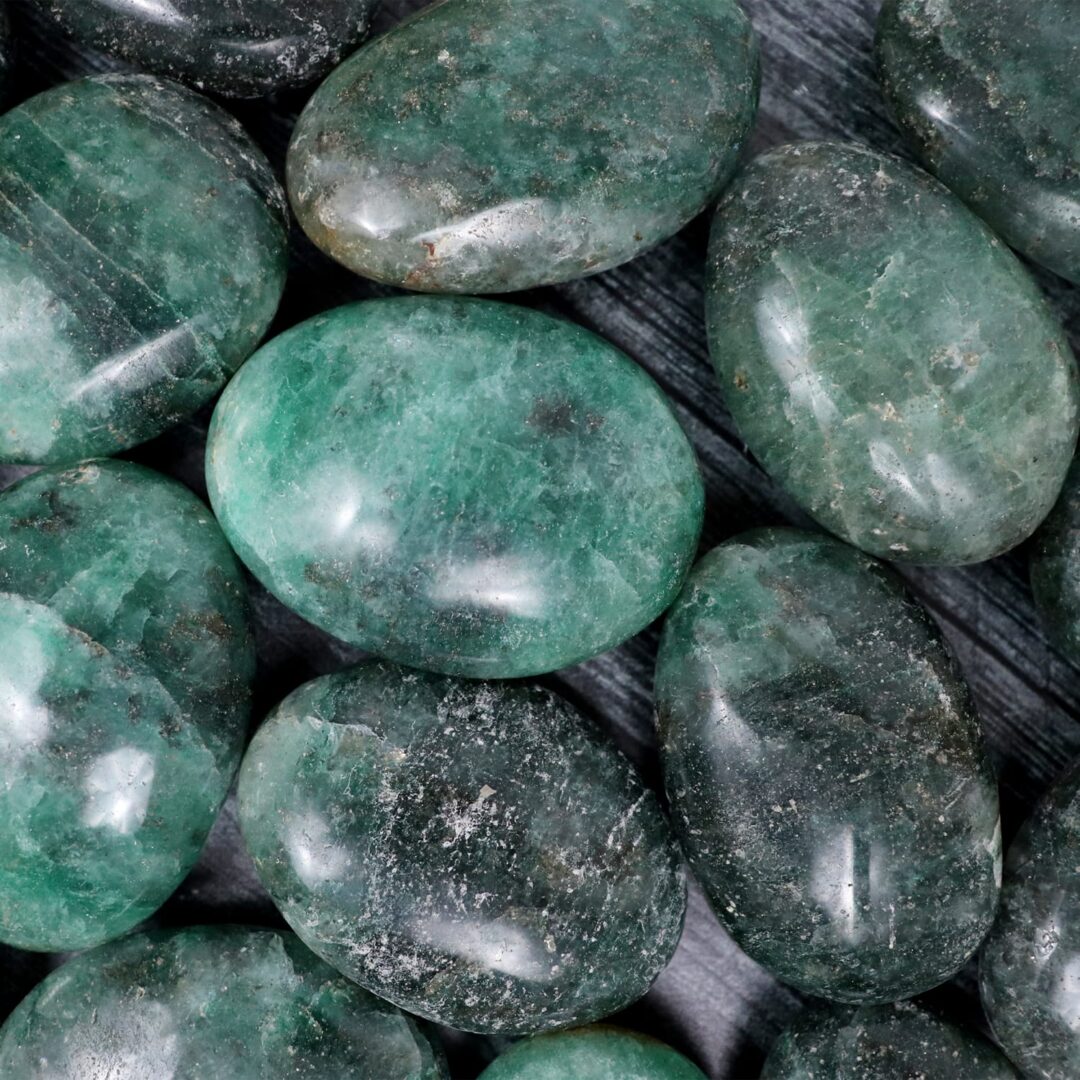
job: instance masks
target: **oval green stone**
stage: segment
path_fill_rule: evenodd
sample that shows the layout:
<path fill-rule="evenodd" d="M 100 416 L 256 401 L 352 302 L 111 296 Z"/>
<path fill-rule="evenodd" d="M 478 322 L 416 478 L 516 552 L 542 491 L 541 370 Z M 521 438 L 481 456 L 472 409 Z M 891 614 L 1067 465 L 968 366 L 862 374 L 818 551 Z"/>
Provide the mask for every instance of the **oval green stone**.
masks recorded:
<path fill-rule="evenodd" d="M 36 473 L 0 496 L 0 940 L 22 948 L 49 951 L 80 949 L 118 936 L 157 910 L 194 864 L 238 766 L 245 733 L 254 656 L 241 571 L 207 508 L 179 484 L 127 462 L 104 461 Z"/>
<path fill-rule="evenodd" d="M 1036 534 L 1030 559 L 1030 576 L 1035 603 L 1045 627 L 1053 641 L 1074 660 L 1080 658 L 1080 458 L 1076 458 L 1071 466 L 1063 489 L 1054 509 Z"/>
<path fill-rule="evenodd" d="M 317 958 L 293 934 L 241 927 L 203 927 L 137 934 L 80 955 L 49 975 L 20 1005 L 0 1030 L 0 1074 L 7 1078 L 62 1080 L 403 1080 L 443 1080 L 448 1077 L 439 1052 L 414 1020 L 343 978 Z"/>
<path fill-rule="evenodd" d="M 338 637 L 401 663 L 469 676 L 506 677 L 551 671 L 601 653 L 645 627 L 674 600 L 693 558 L 702 519 L 703 491 L 693 452 L 657 385 L 622 353 L 587 331 L 539 313 L 488 301 L 401 297 L 343 307 L 286 332 L 259 351 L 228 387 L 213 415 L 206 477 L 214 508 L 235 549 L 260 580 L 285 604 Z"/>
<path fill-rule="evenodd" d="M 430 292 L 502 292 L 581 277 L 623 262 L 676 232 L 710 202 L 729 180 L 753 123 L 758 95 L 758 48 L 749 22 L 733 0 L 448 0 L 429 7 L 358 52 L 329 77 L 308 104 L 295 130 L 288 162 L 288 187 L 299 222 L 319 247 L 351 269 L 377 280 Z"/>
<path fill-rule="evenodd" d="M 0 446 L 0 462 L 61 463 L 119 451 L 157 435 L 213 397 L 259 341 L 273 317 L 284 285 L 286 258 L 283 197 L 267 162 L 235 121 L 204 98 L 180 86 L 139 75 L 108 75 L 59 86 L 35 97 L 0 118 Z"/>
<path fill-rule="evenodd" d="M 413 1013 L 468 1031 L 521 1034 L 596 1020 L 621 1008 L 643 995 L 677 947 L 685 906 L 685 885 L 677 847 L 657 804 L 625 758 L 564 701 L 547 691 L 520 685 L 463 681 L 373 663 L 308 683 L 283 701 L 255 735 L 240 772 L 239 801 L 242 831 L 261 878 L 290 925 L 313 950 L 350 978 Z"/>
<path fill-rule="evenodd" d="M 994 918 L 1000 878 L 1000 832 L 996 780 L 983 748 L 970 696 L 934 624 L 890 570 L 865 555 L 823 535 L 781 529 L 749 532 L 714 549 L 699 563 L 666 622 L 657 666 L 656 688 L 661 758 L 674 821 L 685 851 L 720 920 L 749 955 L 780 978 L 813 995 L 854 1003 L 892 1001 L 922 992 L 948 979 L 977 949 Z"/>
<path fill-rule="evenodd" d="M 747 445 L 780 484 L 826 528 L 871 554 L 921 563 L 968 564 L 999 554 L 1027 537 L 1052 508 L 1077 441 L 1076 367 L 1066 339 L 1026 270 L 981 222 L 932 178 L 893 158 L 851 144 L 807 143 L 783 147 L 752 162 L 725 197 L 716 216 L 710 250 L 708 310 L 710 349 L 729 406 Z"/>

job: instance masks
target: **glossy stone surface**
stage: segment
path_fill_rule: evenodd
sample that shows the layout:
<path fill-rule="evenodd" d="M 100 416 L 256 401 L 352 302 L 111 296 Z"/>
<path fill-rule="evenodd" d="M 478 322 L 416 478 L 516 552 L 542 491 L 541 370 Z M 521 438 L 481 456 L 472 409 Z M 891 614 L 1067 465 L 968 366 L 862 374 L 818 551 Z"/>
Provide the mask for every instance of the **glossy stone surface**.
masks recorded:
<path fill-rule="evenodd" d="M 1052 512 L 1037 533 L 1033 543 L 1030 562 L 1030 578 L 1035 602 L 1045 629 L 1058 647 L 1074 660 L 1080 659 L 1080 458 L 1076 458 L 1070 468 L 1065 485 Z"/>
<path fill-rule="evenodd" d="M 285 278 L 284 199 L 265 159 L 232 118 L 190 90 L 146 76 L 110 75 L 62 85 L 37 96 L 0 117 L 0 447 L 0 462 L 61 463 L 117 452 L 156 435 L 210 399 L 258 343 L 275 312 Z"/>
<path fill-rule="evenodd" d="M 241 570 L 206 507 L 181 485 L 127 462 L 102 461 L 34 474 L 0 497 L 0 940 L 27 949 L 55 951 L 85 948 L 119 935 L 150 915 L 171 893 L 194 863 L 240 762 L 254 660 Z"/>
<path fill-rule="evenodd" d="M 896 119 L 925 165 L 1021 252 L 1076 283 L 1080 280 L 1080 89 L 1075 73 L 1080 65 L 1080 25 L 1073 0 L 995 0 L 885 0 L 878 26 L 877 54 L 882 85 Z"/>
<path fill-rule="evenodd" d="M 925 991 L 949 978 L 979 946 L 993 919 L 1001 877 L 997 784 L 983 747 L 970 696 L 933 622 L 887 567 L 825 535 L 776 528 L 748 532 L 714 549 L 698 564 L 668 617 L 657 662 L 656 693 L 662 766 L 675 824 L 690 862 L 720 919 L 747 954 L 785 981 L 810 994 L 851 1003 L 892 1001 Z"/>
<path fill-rule="evenodd" d="M 920 563 L 956 564 L 981 561 L 1015 546 L 1032 532 L 1053 506 L 1074 450 L 1077 428 L 1076 371 L 1068 343 L 1039 290 L 1022 266 L 973 214 L 931 177 L 895 159 L 852 144 L 806 143 L 782 147 L 759 158 L 742 173 L 718 208 L 710 247 L 708 313 L 710 348 L 728 405 L 749 448 L 778 482 L 824 527 L 874 555 Z"/>
<path fill-rule="evenodd" d="M 27 997 L 0 1030 L 0 1075 L 20 1080 L 418 1080 L 442 1080 L 448 1076 L 440 1056 L 416 1021 L 341 977 L 311 953 L 293 934 L 240 927 L 208 927 L 137 934 L 78 956 L 54 972 Z"/>
<path fill-rule="evenodd" d="M 692 562 L 702 518 L 703 490 L 693 451 L 655 383 L 619 351 L 582 329 L 530 310 L 484 301 L 413 297 L 349 305 L 304 323 L 265 346 L 229 385 L 214 414 L 207 456 L 207 478 L 214 509 L 238 553 L 261 581 L 290 608 L 346 641 L 412 666 L 480 677 L 508 677 L 554 670 L 602 652 L 642 629 L 672 602 Z"/>
<path fill-rule="evenodd" d="M 294 209 L 307 234 L 332 257 L 367 277 L 420 291 L 493 293 L 573 279 L 622 263 L 677 231 L 708 204 L 728 182 L 752 126 L 758 95 L 758 47 L 748 20 L 733 0 L 448 0 L 433 5 L 367 46 L 335 71 L 318 90 L 299 120 L 290 150 L 287 179 Z"/>
<path fill-rule="evenodd" d="M 257 97 L 278 89 L 311 82 L 332 68 L 345 53 L 365 36 L 379 0 L 170 0 L 166 3 L 123 0 L 32 0 L 74 38 L 153 72 L 182 80 L 203 89 L 241 97 Z"/>
<path fill-rule="evenodd" d="M 259 874 L 289 924 L 313 950 L 349 977 L 409 1011 L 469 1031 L 521 1034 L 591 1021 L 620 1009 L 643 995 L 676 948 L 685 910 L 685 884 L 676 845 L 652 793 L 645 789 L 631 766 L 576 710 L 548 691 L 517 685 L 463 681 L 373 663 L 307 683 L 283 701 L 258 731 L 243 762 L 239 786 L 241 825 Z"/>

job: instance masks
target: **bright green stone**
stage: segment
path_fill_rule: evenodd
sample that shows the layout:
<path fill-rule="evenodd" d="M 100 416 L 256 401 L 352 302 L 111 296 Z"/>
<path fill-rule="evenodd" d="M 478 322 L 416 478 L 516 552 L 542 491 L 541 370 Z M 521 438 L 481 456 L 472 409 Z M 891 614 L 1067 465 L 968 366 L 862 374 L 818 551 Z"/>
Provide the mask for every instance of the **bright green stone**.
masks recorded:
<path fill-rule="evenodd" d="M 692 867 L 720 920 L 749 955 L 780 978 L 813 995 L 852 1003 L 893 1001 L 925 991 L 951 977 L 977 949 L 994 917 L 1000 879 L 1000 832 L 996 780 L 984 751 L 971 698 L 934 624 L 890 570 L 867 556 L 821 534 L 782 529 L 751 531 L 716 548 L 699 563 L 667 620 L 658 659 L 656 690 L 662 766 L 675 824 Z"/>
<path fill-rule="evenodd" d="M 1052 512 L 1036 535 L 1031 556 L 1030 573 L 1034 599 L 1045 627 L 1059 647 L 1075 660 L 1080 659 L 1080 457 L 1071 467 L 1059 499 Z"/>
<path fill-rule="evenodd" d="M 1027 537 L 1052 508 L 1073 453 L 1077 431 L 1076 367 L 1067 341 L 1027 271 L 979 220 L 932 178 L 895 159 L 852 144 L 805 143 L 784 147 L 759 158 L 742 173 L 717 210 L 710 250 L 708 314 L 711 353 L 730 408 L 747 445 L 780 484 L 821 524 L 847 541 L 875 555 L 921 563 L 970 563 L 998 555 Z"/>
<path fill-rule="evenodd" d="M 485 301 L 412 297 L 350 305 L 304 323 L 264 346 L 231 383 L 215 411 L 208 450 L 207 479 L 214 508 L 235 549 L 260 580 L 284 603 L 337 637 L 394 660 L 423 668 L 480 677 L 508 677 L 550 671 L 596 655 L 640 631 L 673 601 L 693 559 L 702 517 L 703 489 L 692 450 L 657 385 L 622 353 L 585 330 L 533 311 Z"/>
<path fill-rule="evenodd" d="M 521 685 L 463 681 L 373 663 L 308 683 L 283 701 L 255 735 L 240 772 L 239 801 L 243 833 L 260 876 L 289 924 L 314 951 L 353 980 L 412 1012 L 466 1031 L 518 1034 L 583 1023 L 611 1014 L 642 996 L 676 949 L 685 910 L 685 886 L 677 847 L 655 799 L 624 757 L 575 710 L 550 692 Z"/>
<path fill-rule="evenodd" d="M 728 182 L 753 123 L 758 95 L 758 48 L 749 22 L 735 0 L 449 0 L 431 6 L 367 46 L 335 71 L 318 90 L 299 120 L 288 157 L 288 185 L 297 216 L 310 237 L 329 254 L 361 275 L 428 292 L 502 292 L 580 277 L 621 263 L 676 232 L 707 205 Z"/>
<path fill-rule="evenodd" d="M 0 462 L 59 463 L 116 452 L 153 437 L 212 398 L 257 344 L 273 317 L 284 285 L 286 257 L 283 197 L 267 162 L 233 119 L 199 95 L 177 85 L 141 75 L 109 75 L 59 86 L 35 97 L 0 118 Z"/>
<path fill-rule="evenodd" d="M 117 936 L 147 917 L 169 896 L 194 863 L 230 785 L 242 752 L 254 659 L 241 571 L 207 508 L 181 485 L 128 462 L 104 461 L 37 473 L 0 495 L 0 940 L 30 950 L 82 949 Z"/>
<path fill-rule="evenodd" d="M 21 1004 L 0 1030 L 0 1074 L 11 1080 L 389 1080 L 443 1080 L 448 1077 L 440 1053 L 413 1019 L 349 982 L 319 960 L 292 934 L 239 927 L 209 927 L 137 934 L 80 955 L 51 974 Z"/>

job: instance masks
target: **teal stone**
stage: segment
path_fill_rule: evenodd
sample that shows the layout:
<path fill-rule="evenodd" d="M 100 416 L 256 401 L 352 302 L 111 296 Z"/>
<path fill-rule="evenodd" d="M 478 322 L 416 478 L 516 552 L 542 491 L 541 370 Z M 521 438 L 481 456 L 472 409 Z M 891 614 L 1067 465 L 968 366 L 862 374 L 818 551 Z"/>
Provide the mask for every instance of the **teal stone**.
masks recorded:
<path fill-rule="evenodd" d="M 318 959 L 293 934 L 228 925 L 136 934 L 80 955 L 49 975 L 20 1005 L 0 1030 L 0 1075 L 15 1080 L 440 1080 L 449 1080 L 441 1054 L 415 1020 L 349 982 Z"/>
<path fill-rule="evenodd" d="M 855 145 L 804 142 L 780 148 L 752 162 L 723 199 L 714 224 L 709 256 L 708 319 L 710 350 L 730 409 L 747 446 L 776 480 L 824 527 L 875 556 L 927 564 L 970 564 L 1002 553 L 1029 536 L 1055 503 L 1075 447 L 1078 421 L 1076 369 L 1069 345 L 1036 285 L 1016 258 L 938 181 L 898 160 Z"/>
<path fill-rule="evenodd" d="M 933 621 L 886 566 L 826 536 L 783 528 L 748 532 L 712 550 L 695 568 L 664 629 L 655 676 L 661 760 L 676 831 L 718 918 L 748 954 L 778 977 L 808 994 L 849 1003 L 889 1002 L 924 992 L 951 977 L 977 949 L 993 922 L 1002 871 L 996 779 L 984 750 L 970 695 Z"/>
<path fill-rule="evenodd" d="M 1073 0 L 886 0 L 878 22 L 877 54 L 882 86 L 898 123 L 925 165 L 1011 244 L 1027 256 L 1072 281 L 1080 284 L 1080 87 L 1075 76 L 1080 65 L 1080 26 Z"/>
<path fill-rule="evenodd" d="M 316 953 L 353 980 L 410 1012 L 475 1033 L 523 1034 L 583 1023 L 614 1013 L 643 995 L 676 950 L 685 909 L 685 881 L 676 844 L 653 796 L 626 759 L 568 704 L 548 691 L 517 684 L 471 682 L 372 663 L 306 684 L 283 701 L 258 731 L 245 758 L 239 781 L 240 824 L 260 877 L 291 927 Z"/>
<path fill-rule="evenodd" d="M 1071 466 L 1063 490 L 1055 507 L 1035 536 L 1030 559 L 1030 576 L 1035 603 L 1045 627 L 1054 643 L 1072 659 L 1080 661 L 1080 458 L 1076 458 Z"/>
<path fill-rule="evenodd" d="M 285 280 L 286 245 L 283 195 L 265 159 L 235 121 L 213 104 L 181 86 L 141 75 L 109 75 L 62 85 L 34 97 L 0 119 L 0 462 L 61 463 L 118 452 L 157 435 L 211 399 L 256 346 L 274 316 Z"/>
<path fill-rule="evenodd" d="M 709 204 L 729 181 L 753 125 L 758 97 L 758 48 L 750 23 L 734 0 L 447 0 L 432 5 L 362 49 L 325 80 L 300 117 L 288 156 L 288 188 L 298 220 L 315 243 L 348 268 L 376 280 L 425 292 L 495 293 L 573 279 L 620 264 L 675 233 Z"/>
<path fill-rule="evenodd" d="M 213 416 L 207 456 L 207 480 L 214 509 L 240 557 L 275 596 L 300 615 L 347 642 L 407 665 L 475 677 L 510 677 L 555 670 L 603 652 L 645 627 L 673 601 L 692 562 L 702 521 L 703 490 L 693 451 L 658 387 L 647 374 L 611 345 L 584 330 L 533 311 L 486 301 L 412 297 L 362 303 L 338 309 L 288 331 L 263 348 L 229 385 Z"/>
<path fill-rule="evenodd" d="M 120 935 L 157 910 L 193 866 L 238 767 L 245 735 L 254 658 L 242 572 L 207 508 L 181 485 L 127 462 L 103 461 L 33 474 L 0 497 L 0 942 L 44 952 L 81 949 Z"/>

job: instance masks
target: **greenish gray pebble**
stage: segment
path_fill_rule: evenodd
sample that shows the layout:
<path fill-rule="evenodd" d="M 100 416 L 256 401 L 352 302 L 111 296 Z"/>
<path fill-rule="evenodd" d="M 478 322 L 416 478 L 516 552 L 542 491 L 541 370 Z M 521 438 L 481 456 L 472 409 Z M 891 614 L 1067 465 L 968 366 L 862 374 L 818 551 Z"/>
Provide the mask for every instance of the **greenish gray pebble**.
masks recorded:
<path fill-rule="evenodd" d="M 1064 487 L 1054 509 L 1035 535 L 1030 558 L 1030 575 L 1035 603 L 1045 628 L 1055 644 L 1074 660 L 1080 660 L 1080 457 L 1071 466 Z"/>

